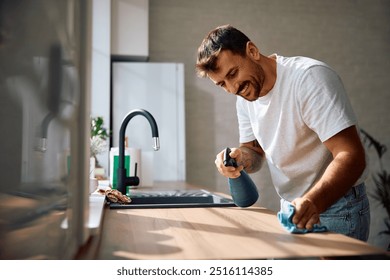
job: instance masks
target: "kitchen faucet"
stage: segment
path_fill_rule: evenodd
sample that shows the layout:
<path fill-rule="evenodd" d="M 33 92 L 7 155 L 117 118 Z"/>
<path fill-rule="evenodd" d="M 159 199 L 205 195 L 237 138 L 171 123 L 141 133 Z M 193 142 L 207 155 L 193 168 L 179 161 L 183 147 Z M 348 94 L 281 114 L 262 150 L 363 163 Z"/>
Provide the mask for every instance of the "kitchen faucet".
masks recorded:
<path fill-rule="evenodd" d="M 38 138 L 37 141 L 38 141 L 36 145 L 35 150 L 40 152 L 45 153 L 47 149 L 47 140 L 48 128 L 50 123 L 53 119 L 55 116 L 52 112 L 48 113 L 42 121 L 41 125 L 39 126 L 37 138 Z"/>
<path fill-rule="evenodd" d="M 154 118 L 148 111 L 141 109 L 136 109 L 129 112 L 122 122 L 120 129 L 119 136 L 119 166 L 117 170 L 117 175 L 118 179 L 117 184 L 117 188 L 122 194 L 126 194 L 126 186 L 137 186 L 139 183 L 139 179 L 136 174 L 133 176 L 127 177 L 126 173 L 125 162 L 125 134 L 126 128 L 129 122 L 133 117 L 137 115 L 141 115 L 145 117 L 149 122 L 152 131 L 152 135 L 154 142 L 153 148 L 156 152 L 160 147 L 159 141 L 158 128 L 156 122 Z"/>
<path fill-rule="evenodd" d="M 47 149 L 47 140 L 48 128 L 51 121 L 58 115 L 60 107 L 60 102 L 61 90 L 63 82 L 63 71 L 62 50 L 59 44 L 54 43 L 50 47 L 49 57 L 48 72 L 48 83 L 47 103 L 49 112 L 42 121 L 38 131 L 38 143 L 34 150 L 44 153 Z"/>

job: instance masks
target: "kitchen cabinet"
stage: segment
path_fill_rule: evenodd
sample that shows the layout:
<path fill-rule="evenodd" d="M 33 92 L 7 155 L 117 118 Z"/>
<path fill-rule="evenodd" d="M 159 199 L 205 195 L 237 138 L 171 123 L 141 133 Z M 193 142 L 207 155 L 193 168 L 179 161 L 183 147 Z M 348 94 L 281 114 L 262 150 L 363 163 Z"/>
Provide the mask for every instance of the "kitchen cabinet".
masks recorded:
<path fill-rule="evenodd" d="M 111 0 L 111 54 L 113 55 L 137 57 L 139 59 L 146 60 L 149 55 L 149 0 Z"/>

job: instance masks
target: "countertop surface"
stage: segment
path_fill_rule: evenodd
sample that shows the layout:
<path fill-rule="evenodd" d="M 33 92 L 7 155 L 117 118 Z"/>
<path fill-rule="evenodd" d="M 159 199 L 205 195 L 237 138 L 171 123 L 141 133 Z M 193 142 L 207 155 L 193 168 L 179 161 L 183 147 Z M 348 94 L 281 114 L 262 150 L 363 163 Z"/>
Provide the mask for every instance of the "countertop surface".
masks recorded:
<path fill-rule="evenodd" d="M 275 212 L 260 207 L 238 208 L 240 207 L 176 208 L 146 209 L 111 209 L 105 206 L 101 228 L 99 235 L 93 237 L 80 253 L 78 258 L 87 259 L 239 259 L 295 259 L 318 258 L 350 258 L 366 256 L 370 258 L 373 256 L 386 257 L 386 252 L 381 249 L 371 246 L 364 242 L 331 232 L 322 233 L 292 234 L 283 229 L 278 220 Z M 179 188 L 198 188 L 196 186 L 178 182 L 175 186 Z M 165 188 L 163 184 L 159 189 Z"/>

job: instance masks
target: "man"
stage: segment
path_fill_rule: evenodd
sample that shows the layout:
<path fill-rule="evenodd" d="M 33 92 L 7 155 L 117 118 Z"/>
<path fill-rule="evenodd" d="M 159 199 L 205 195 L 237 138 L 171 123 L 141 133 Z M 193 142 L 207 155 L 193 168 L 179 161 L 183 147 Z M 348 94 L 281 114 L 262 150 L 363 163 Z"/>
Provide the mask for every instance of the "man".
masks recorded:
<path fill-rule="evenodd" d="M 339 77 L 330 67 L 319 61 L 303 57 L 284 57 L 276 54 L 264 56 L 253 42 L 243 33 L 230 25 L 225 25 L 212 30 L 204 39 L 199 47 L 196 68 L 199 76 L 209 78 L 228 93 L 237 95 L 236 107 L 239 125 L 240 143 L 239 148 L 233 148 L 230 155 L 240 163 L 238 168 L 223 166 L 223 151 L 217 155 L 215 163 L 220 173 L 226 177 L 237 178 L 243 168 L 249 173 L 259 171 L 263 158 L 267 160 L 273 183 L 281 199 L 281 209 L 285 210 L 287 205 L 291 203 L 295 208 L 293 222 L 297 228 L 311 230 L 315 224 L 325 225 L 329 230 L 341 233 L 364 241 L 368 239 L 370 218 L 369 205 L 364 183 L 367 173 L 364 150 L 357 129 L 357 121 Z"/>

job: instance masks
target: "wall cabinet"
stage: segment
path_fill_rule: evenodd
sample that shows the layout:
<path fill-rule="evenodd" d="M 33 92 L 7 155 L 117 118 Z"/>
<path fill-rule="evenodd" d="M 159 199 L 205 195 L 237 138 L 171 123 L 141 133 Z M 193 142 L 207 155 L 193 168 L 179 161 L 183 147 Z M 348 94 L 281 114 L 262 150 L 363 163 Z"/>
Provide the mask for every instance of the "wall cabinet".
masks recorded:
<path fill-rule="evenodd" d="M 149 55 L 149 19 L 148 21 L 149 13 L 149 0 L 111 0 L 111 55 L 136 57 L 140 60 L 146 60 Z"/>

